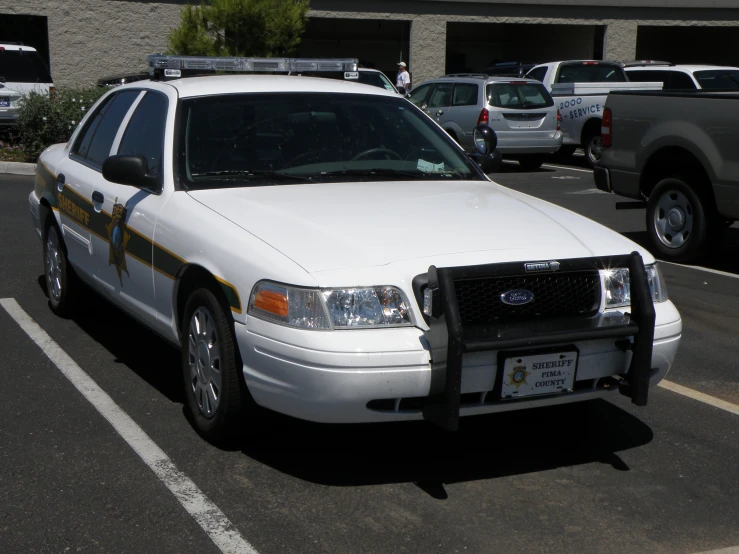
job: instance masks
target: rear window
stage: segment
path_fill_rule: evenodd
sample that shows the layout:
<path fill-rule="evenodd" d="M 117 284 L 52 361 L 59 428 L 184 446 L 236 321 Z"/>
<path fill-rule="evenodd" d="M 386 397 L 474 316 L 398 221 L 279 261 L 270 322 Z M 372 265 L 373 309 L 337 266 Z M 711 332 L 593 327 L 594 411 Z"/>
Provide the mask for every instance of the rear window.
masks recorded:
<path fill-rule="evenodd" d="M 566 63 L 560 65 L 557 77 L 555 83 L 577 83 L 600 82 L 627 82 L 628 80 L 622 67 L 618 64 L 600 63 Z"/>
<path fill-rule="evenodd" d="M 52 83 L 50 72 L 43 60 L 37 52 L 33 51 L 0 50 L 0 77 L 4 78 L 6 82 L 10 83 L 14 82 L 23 83 Z"/>
<path fill-rule="evenodd" d="M 703 89 L 739 89 L 739 70 L 703 70 L 694 72 L 695 77 Z"/>
<path fill-rule="evenodd" d="M 492 106 L 503 108 L 524 109 L 539 109 L 553 106 L 554 102 L 551 96 L 543 85 L 538 83 L 517 84 L 513 83 L 492 83 L 487 85 L 487 91 L 488 103 Z"/>

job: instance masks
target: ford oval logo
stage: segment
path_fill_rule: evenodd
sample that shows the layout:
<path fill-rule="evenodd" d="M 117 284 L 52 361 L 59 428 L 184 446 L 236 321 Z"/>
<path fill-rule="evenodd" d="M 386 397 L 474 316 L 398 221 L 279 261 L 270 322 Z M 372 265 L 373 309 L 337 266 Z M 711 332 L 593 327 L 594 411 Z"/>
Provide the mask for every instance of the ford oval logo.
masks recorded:
<path fill-rule="evenodd" d="M 517 289 L 504 292 L 500 295 L 501 300 L 504 304 L 516 306 L 527 304 L 534 300 L 534 294 L 530 291 L 522 289 Z"/>

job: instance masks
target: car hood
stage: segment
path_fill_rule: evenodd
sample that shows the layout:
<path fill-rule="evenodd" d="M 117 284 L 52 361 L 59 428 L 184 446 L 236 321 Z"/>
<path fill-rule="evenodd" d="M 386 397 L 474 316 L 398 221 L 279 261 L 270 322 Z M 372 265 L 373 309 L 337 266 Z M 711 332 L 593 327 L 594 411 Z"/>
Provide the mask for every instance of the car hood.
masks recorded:
<path fill-rule="evenodd" d="M 310 273 L 332 270 L 380 266 L 411 259 L 429 259 L 438 266 L 450 266 L 471 263 L 494 263 L 502 261 L 559 259 L 626 254 L 638 249 L 648 264 L 653 260 L 649 254 L 624 237 L 593 221 L 560 207 L 491 182 L 473 181 L 403 181 L 399 182 L 302 184 L 189 191 L 190 196 L 278 250 Z"/>

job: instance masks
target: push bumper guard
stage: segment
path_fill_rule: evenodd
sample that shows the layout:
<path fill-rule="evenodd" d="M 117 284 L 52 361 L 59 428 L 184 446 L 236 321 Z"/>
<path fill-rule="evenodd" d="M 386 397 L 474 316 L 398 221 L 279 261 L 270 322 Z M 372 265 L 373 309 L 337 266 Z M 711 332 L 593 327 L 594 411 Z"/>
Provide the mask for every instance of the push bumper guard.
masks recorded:
<path fill-rule="evenodd" d="M 417 276 L 412 284 L 420 306 L 424 305 L 424 289 L 431 289 L 431 315 L 424 315 L 430 329 L 425 335 L 430 346 L 432 365 L 431 390 L 424 403 L 423 416 L 427 420 L 449 430 L 457 430 L 459 423 L 462 365 L 462 354 L 481 351 L 528 348 L 567 342 L 612 338 L 633 352 L 630 366 L 619 386 L 620 392 L 631 399 L 635 405 L 644 406 L 647 402 L 655 322 L 655 311 L 642 258 L 637 251 L 624 256 L 562 260 L 557 273 L 572 271 L 599 270 L 629 267 L 632 312 L 623 315 L 599 314 L 593 317 L 480 326 L 465 328 L 461 321 L 454 281 L 522 274 L 521 262 L 477 266 L 442 268 L 430 266 L 427 274 Z M 631 336 L 633 343 L 626 341 Z"/>

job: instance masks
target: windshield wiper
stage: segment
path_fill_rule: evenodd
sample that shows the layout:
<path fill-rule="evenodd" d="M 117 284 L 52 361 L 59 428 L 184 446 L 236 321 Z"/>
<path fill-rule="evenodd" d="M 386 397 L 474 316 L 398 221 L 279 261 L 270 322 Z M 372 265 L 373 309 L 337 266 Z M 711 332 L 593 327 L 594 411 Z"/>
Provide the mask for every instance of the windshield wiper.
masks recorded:
<path fill-rule="evenodd" d="M 312 182 L 313 178 L 303 175 L 290 174 L 278 171 L 266 170 L 222 170 L 220 171 L 212 171 L 203 173 L 193 174 L 193 177 L 226 177 L 231 176 L 242 177 L 255 177 L 275 179 L 283 181 L 287 180 L 291 181 Z"/>
<path fill-rule="evenodd" d="M 399 170 L 382 168 L 376 168 L 372 169 L 351 169 L 323 172 L 316 177 L 331 176 L 366 176 L 370 177 L 374 176 L 393 177 L 408 177 L 416 179 L 421 179 L 433 176 L 439 176 L 447 178 L 454 177 L 462 179 L 463 177 L 456 172 L 451 171 L 439 172 L 431 172 Z"/>

